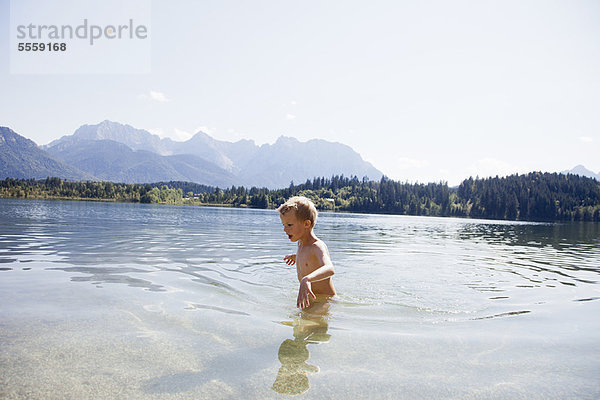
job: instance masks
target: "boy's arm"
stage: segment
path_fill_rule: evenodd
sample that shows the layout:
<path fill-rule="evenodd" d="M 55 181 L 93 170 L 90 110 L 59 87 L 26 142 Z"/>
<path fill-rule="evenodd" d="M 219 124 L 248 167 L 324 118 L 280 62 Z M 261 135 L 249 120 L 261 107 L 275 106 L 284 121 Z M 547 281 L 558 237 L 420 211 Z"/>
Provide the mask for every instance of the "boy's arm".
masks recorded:
<path fill-rule="evenodd" d="M 327 250 L 324 244 L 317 244 L 314 253 L 314 255 L 317 259 L 319 267 L 301 279 L 297 303 L 297 307 L 304 309 L 310 305 L 309 296 L 316 300 L 316 295 L 312 292 L 311 282 L 321 281 L 331 277 L 334 273 L 334 268 Z"/>

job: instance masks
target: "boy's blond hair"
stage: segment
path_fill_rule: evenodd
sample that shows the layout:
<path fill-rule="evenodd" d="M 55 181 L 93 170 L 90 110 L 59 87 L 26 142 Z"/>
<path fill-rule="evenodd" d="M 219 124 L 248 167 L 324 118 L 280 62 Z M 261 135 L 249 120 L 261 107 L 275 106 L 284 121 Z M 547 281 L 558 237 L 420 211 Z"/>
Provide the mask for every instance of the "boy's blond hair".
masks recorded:
<path fill-rule="evenodd" d="M 309 220 L 311 223 L 311 227 L 315 226 L 317 219 L 318 212 L 313 202 L 309 199 L 303 196 L 295 196 L 290 198 L 284 203 L 277 208 L 281 215 L 286 214 L 289 210 L 294 210 L 297 218 L 302 221 Z"/>

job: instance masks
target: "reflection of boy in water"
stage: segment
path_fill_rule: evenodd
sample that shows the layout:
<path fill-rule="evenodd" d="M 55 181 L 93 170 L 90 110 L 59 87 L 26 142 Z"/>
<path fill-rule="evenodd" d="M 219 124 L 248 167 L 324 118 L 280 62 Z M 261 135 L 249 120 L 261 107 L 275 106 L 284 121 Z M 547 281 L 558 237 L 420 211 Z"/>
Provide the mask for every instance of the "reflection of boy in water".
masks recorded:
<path fill-rule="evenodd" d="M 330 336 L 327 332 L 328 326 L 326 317 L 329 306 L 329 303 L 320 303 L 310 308 L 310 313 L 303 311 L 300 318 L 293 322 L 285 322 L 283 323 L 293 325 L 293 330 L 294 340 L 286 339 L 279 348 L 278 357 L 282 365 L 279 370 L 275 381 L 272 388 L 279 393 L 293 395 L 304 393 L 309 387 L 309 382 L 307 373 L 315 373 L 319 371 L 318 367 L 305 363 L 309 358 L 309 351 L 306 345 L 329 341 Z"/>
<path fill-rule="evenodd" d="M 298 279 L 300 283 L 299 292 L 297 300 L 297 307 L 304 309 L 311 305 L 311 299 L 317 299 L 317 295 L 332 296 L 336 294 L 331 278 L 334 273 L 334 269 L 326 244 L 314 234 L 313 229 L 317 219 L 317 211 L 312 201 L 305 197 L 296 196 L 289 199 L 276 210 L 280 212 L 280 217 L 286 234 L 292 242 L 298 242 L 298 249 L 296 254 L 287 255 L 283 260 L 289 265 L 296 264 Z"/>

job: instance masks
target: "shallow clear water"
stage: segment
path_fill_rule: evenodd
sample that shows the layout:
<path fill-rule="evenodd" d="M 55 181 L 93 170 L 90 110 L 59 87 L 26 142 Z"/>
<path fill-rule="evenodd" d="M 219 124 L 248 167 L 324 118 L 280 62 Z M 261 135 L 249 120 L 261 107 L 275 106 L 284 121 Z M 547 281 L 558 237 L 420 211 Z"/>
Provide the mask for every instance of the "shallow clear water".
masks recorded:
<path fill-rule="evenodd" d="M 600 397 L 600 233 L 599 224 L 539 224 L 439 218 L 320 213 L 315 233 L 328 244 L 336 270 L 334 280 L 339 297 L 326 307 L 301 313 L 294 308 L 298 285 L 294 268 L 283 264 L 282 257 L 295 249 L 284 234 L 276 211 L 80 202 L 0 200 L 0 398 L 277 398 L 297 395 L 301 398 L 400 398 L 595 399 Z"/>

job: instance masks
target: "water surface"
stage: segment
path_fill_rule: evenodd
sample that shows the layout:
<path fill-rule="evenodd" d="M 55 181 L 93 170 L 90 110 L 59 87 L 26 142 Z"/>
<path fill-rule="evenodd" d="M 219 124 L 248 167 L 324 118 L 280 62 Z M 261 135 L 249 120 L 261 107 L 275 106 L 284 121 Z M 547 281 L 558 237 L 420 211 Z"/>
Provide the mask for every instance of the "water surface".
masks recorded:
<path fill-rule="evenodd" d="M 340 297 L 326 307 L 300 312 L 295 309 L 297 285 L 295 270 L 282 262 L 283 256 L 295 250 L 283 232 L 276 211 L 81 202 L 0 200 L 0 398 L 288 398 L 401 398 L 594 399 L 600 397 L 600 285 L 600 225 L 590 223 L 540 224 L 440 218 L 321 213 L 315 231 L 328 244 L 336 270 L 334 281 Z"/>

